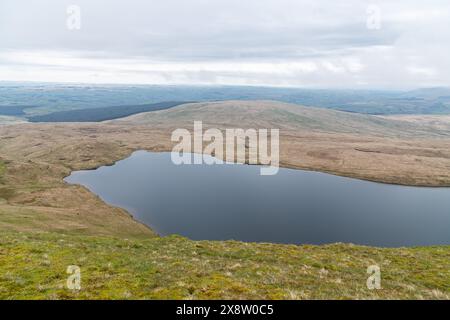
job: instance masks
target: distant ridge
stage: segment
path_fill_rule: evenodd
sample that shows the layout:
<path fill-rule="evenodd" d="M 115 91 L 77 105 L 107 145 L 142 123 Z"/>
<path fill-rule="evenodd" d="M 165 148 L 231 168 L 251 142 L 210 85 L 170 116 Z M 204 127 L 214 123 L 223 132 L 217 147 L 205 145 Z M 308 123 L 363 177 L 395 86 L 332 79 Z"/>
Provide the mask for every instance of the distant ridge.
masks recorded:
<path fill-rule="evenodd" d="M 233 128 L 237 127 L 244 128 L 276 128 L 288 131 L 312 133 L 317 132 L 339 134 L 353 134 L 395 138 L 402 137 L 450 137 L 450 126 L 443 122 L 438 125 L 431 119 L 417 125 L 417 120 L 402 121 L 401 118 L 353 113 L 322 108 L 318 108 L 274 101 L 250 101 L 232 100 L 226 101 L 190 103 L 156 113 L 143 113 L 111 121 L 117 123 L 136 125 L 158 126 L 169 128 L 190 128 L 194 121 L 203 121 L 204 125 L 215 128 Z"/>
<path fill-rule="evenodd" d="M 168 109 L 182 104 L 189 103 L 184 101 L 172 101 L 168 102 L 163 102 L 150 104 L 136 105 L 127 105 L 107 107 L 83 109 L 56 112 L 48 114 L 29 117 L 28 120 L 31 122 L 97 122 L 121 118 L 140 113 L 161 110 Z"/>

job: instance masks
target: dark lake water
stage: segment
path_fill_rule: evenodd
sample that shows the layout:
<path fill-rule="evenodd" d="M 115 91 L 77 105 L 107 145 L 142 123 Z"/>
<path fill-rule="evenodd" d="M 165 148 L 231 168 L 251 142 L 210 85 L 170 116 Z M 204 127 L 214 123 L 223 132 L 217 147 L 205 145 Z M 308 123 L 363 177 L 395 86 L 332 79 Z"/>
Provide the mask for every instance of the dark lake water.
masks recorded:
<path fill-rule="evenodd" d="M 409 187 L 376 183 L 315 172 L 286 169 L 281 169 L 276 176 L 261 176 L 258 166 L 229 164 L 223 165 L 175 165 L 171 162 L 170 153 L 154 153 L 139 151 L 110 167 L 102 167 L 96 170 L 74 172 L 65 180 L 70 183 L 83 185 L 108 203 L 126 209 L 138 220 L 146 224 L 161 235 L 178 234 L 197 240 L 225 240 L 232 239 L 246 241 L 306 244 L 319 244 L 340 242 L 389 247 L 425 245 L 450 244 L 450 189 Z"/>

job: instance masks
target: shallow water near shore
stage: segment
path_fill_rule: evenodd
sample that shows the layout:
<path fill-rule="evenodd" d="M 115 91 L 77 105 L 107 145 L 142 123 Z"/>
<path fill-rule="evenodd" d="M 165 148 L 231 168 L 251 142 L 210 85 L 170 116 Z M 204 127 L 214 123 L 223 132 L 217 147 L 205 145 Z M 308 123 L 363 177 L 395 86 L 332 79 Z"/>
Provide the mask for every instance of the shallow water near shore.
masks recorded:
<path fill-rule="evenodd" d="M 301 244 L 320 244 L 340 242 L 376 246 L 396 247 L 450 244 L 450 188 L 429 188 L 382 184 L 316 172 L 280 168 L 278 174 L 273 176 L 260 176 L 260 166 L 234 164 L 212 165 L 174 165 L 171 160 L 170 153 L 157 153 L 139 151 L 113 165 L 91 170 L 74 172 L 64 180 L 72 184 L 82 184 L 109 204 L 124 208 L 138 220 L 146 224 L 161 235 L 178 234 L 196 240 L 231 240 Z"/>

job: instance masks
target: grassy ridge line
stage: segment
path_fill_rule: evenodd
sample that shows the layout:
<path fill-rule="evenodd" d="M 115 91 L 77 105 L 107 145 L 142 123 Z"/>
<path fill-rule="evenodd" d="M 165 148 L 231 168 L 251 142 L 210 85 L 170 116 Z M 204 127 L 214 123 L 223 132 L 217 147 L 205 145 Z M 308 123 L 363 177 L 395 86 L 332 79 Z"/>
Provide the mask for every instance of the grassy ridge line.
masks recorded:
<path fill-rule="evenodd" d="M 265 244 L 234 242 L 193 241 L 177 236 L 142 240 L 105 237 L 77 236 L 53 233 L 1 233 L 0 238 L 0 299 L 216 299 L 441 299 L 450 299 L 450 247 L 438 247 L 395 249 L 385 249 L 339 244 L 321 246 Z M 72 291 L 66 288 L 67 276 L 66 271 L 69 264 L 81 267 L 81 291 Z M 367 290 L 367 267 L 375 264 L 381 267 L 381 290 Z"/>
<path fill-rule="evenodd" d="M 162 110 L 174 107 L 178 105 L 188 103 L 186 102 L 162 102 L 158 103 L 141 105 L 133 105 L 117 106 L 97 108 L 79 109 L 78 110 L 62 111 L 43 115 L 28 117 L 29 122 L 97 122 L 121 118 L 135 114 L 146 112 Z"/>
<path fill-rule="evenodd" d="M 437 128 L 428 122 L 422 123 L 412 123 L 408 121 L 402 121 L 395 118 L 374 116 L 305 106 L 264 100 L 256 101 L 237 101 L 223 101 L 192 103 L 182 105 L 155 113 L 142 113 L 121 119 L 117 119 L 111 122 L 118 124 L 138 125 L 139 124 L 153 126 L 164 124 L 173 128 L 190 127 L 194 120 L 202 120 L 204 124 L 212 127 L 221 128 L 225 126 L 231 128 L 243 126 L 250 128 L 275 128 L 298 132 L 324 132 L 334 134 L 352 134 L 376 136 L 383 139 L 412 137 L 419 138 L 450 138 L 450 126 L 444 126 Z"/>

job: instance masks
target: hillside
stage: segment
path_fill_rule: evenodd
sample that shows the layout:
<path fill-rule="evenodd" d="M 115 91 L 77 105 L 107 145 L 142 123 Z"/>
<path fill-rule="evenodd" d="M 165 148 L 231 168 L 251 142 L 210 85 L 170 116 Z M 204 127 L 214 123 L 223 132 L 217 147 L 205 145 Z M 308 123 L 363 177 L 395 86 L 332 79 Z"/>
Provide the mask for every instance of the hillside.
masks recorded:
<path fill-rule="evenodd" d="M 450 288 L 448 282 L 450 266 L 449 247 L 381 249 L 342 244 L 323 246 L 302 246 L 232 242 L 193 241 L 179 237 L 159 237 L 150 229 L 134 220 L 123 210 L 111 207 L 83 187 L 65 184 L 62 179 L 74 170 L 91 169 L 123 159 L 135 150 L 170 151 L 173 145 L 170 139 L 172 129 L 179 126 L 191 128 L 194 120 L 203 120 L 209 125 L 240 127 L 281 126 L 280 147 L 281 162 L 284 167 L 300 168 L 384 182 L 413 185 L 450 186 L 450 141 L 446 131 L 426 124 L 323 110 L 305 109 L 299 106 L 281 105 L 271 102 L 238 103 L 233 101 L 211 104 L 185 105 L 105 123 L 23 124 L 0 127 L 0 298 L 274 298 L 300 299 L 309 298 L 439 298 L 448 299 Z M 76 294 L 64 288 L 67 265 L 80 265 L 83 273 L 82 291 Z M 372 291 L 366 289 L 367 267 L 377 263 L 382 269 L 382 290 Z M 419 134 L 412 131 L 420 125 Z M 387 138 L 382 135 L 383 131 L 389 132 Z"/>
<path fill-rule="evenodd" d="M 117 120 L 118 123 L 124 123 L 154 126 L 184 127 L 191 126 L 194 120 L 203 121 L 206 126 L 222 128 L 227 127 L 235 127 L 241 125 L 248 128 L 277 128 L 285 130 L 301 132 L 313 132 L 351 134 L 360 134 L 384 137 L 450 137 L 450 127 L 435 128 L 427 123 L 413 123 L 396 118 L 383 117 L 345 112 L 326 109 L 309 107 L 272 101 L 222 101 L 220 102 L 210 102 L 186 104 L 162 111 L 140 114 Z"/>
<path fill-rule="evenodd" d="M 0 299 L 319 299 L 450 299 L 450 293 L 450 247 L 437 247 L 401 249 L 382 249 L 340 244 L 321 246 L 300 246 L 234 242 L 193 241 L 177 236 L 147 239 L 70 235 L 62 233 L 12 233 L 2 231 L 0 235 Z M 370 290 L 366 288 L 367 267 L 374 264 L 380 265 L 382 275 L 381 290 Z M 77 292 L 66 289 L 67 272 L 68 265 L 78 265 L 81 270 L 81 290 Z"/>

